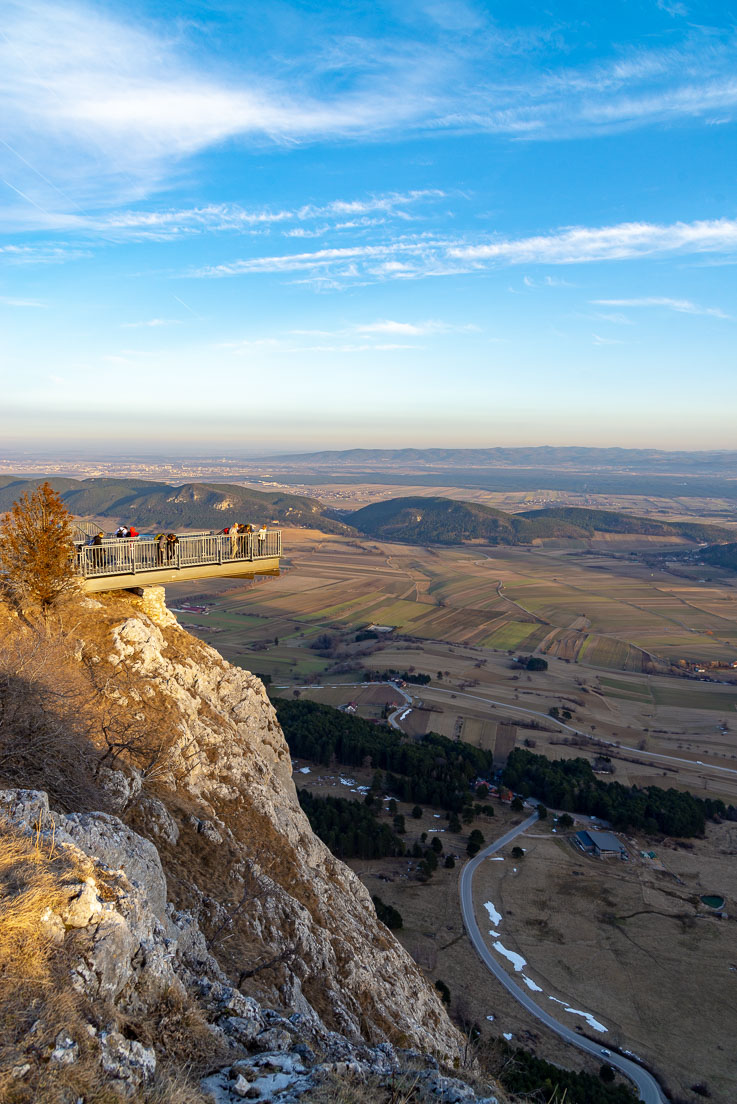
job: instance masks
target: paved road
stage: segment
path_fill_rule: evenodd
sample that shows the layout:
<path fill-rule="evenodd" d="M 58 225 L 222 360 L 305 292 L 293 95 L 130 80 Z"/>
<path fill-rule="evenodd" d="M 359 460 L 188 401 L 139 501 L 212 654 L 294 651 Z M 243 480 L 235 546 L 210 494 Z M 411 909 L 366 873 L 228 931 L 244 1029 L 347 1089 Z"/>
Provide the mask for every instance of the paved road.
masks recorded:
<path fill-rule="evenodd" d="M 534 824 L 538 818 L 535 813 L 480 852 L 476 857 L 468 861 L 462 870 L 459 881 L 461 909 L 466 930 L 479 956 L 487 967 L 515 999 L 519 1001 L 529 1012 L 567 1042 L 588 1052 L 601 1062 L 605 1061 L 617 1068 L 636 1085 L 642 1101 L 646 1104 L 667 1104 L 657 1082 L 648 1072 L 634 1062 L 613 1052 L 601 1055 L 606 1043 L 591 1042 L 555 1019 L 535 1002 L 526 990 L 513 979 L 495 957 L 485 942 L 475 916 L 472 893 L 472 882 L 474 873 L 480 864 Z"/>
<path fill-rule="evenodd" d="M 597 737 L 569 725 L 545 713 L 478 695 L 474 695 L 463 692 L 446 690 L 434 686 L 425 688 L 425 695 L 430 696 L 435 693 L 443 694 L 461 698 L 466 698 L 543 719 L 577 735 L 583 736 L 597 744 L 616 747 L 623 751 L 632 753 L 640 757 L 644 757 L 689 765 L 693 767 L 698 765 L 713 770 L 737 776 L 737 769 L 722 767 L 715 764 L 696 761 L 633 748 L 627 745 Z"/>
<path fill-rule="evenodd" d="M 624 752 L 629 752 L 640 757 L 688 765 L 692 767 L 701 766 L 707 769 L 737 776 L 737 769 L 724 767 L 709 763 L 632 748 L 631 746 L 596 737 L 554 718 L 548 714 L 517 705 L 459 691 L 446 690 L 434 687 L 425 687 L 424 696 L 439 694 L 459 698 L 464 698 L 499 707 L 515 712 L 522 713 L 554 723 L 560 728 L 593 741 L 596 744 L 618 748 Z M 396 717 L 408 706 L 415 702 L 412 696 L 394 684 L 388 684 L 405 698 L 406 705 L 394 711 L 388 719 L 390 726 L 398 731 L 402 731 Z M 314 686 L 309 689 L 321 689 L 329 686 L 334 688 L 350 686 L 360 686 L 381 685 L 381 683 L 365 683 L 326 684 L 326 687 Z M 274 689 L 284 689 L 288 687 L 279 686 Z"/>

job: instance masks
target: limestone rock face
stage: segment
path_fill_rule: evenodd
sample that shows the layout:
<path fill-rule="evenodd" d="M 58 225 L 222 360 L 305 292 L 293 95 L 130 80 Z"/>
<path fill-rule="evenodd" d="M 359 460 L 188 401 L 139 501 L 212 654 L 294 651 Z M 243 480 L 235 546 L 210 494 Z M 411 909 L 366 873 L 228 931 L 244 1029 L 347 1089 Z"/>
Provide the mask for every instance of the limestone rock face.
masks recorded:
<path fill-rule="evenodd" d="M 116 669 L 123 665 L 136 692 L 126 705 L 147 712 L 147 699 L 158 702 L 158 717 L 164 716 L 169 740 L 165 761 L 157 765 L 158 802 L 142 809 L 134 824 L 158 843 L 169 882 L 169 898 L 178 907 L 191 910 L 229 974 L 252 971 L 254 991 L 353 1039 L 377 1043 L 387 1039 L 453 1060 L 462 1044 L 431 985 L 388 930 L 378 922 L 369 894 L 354 873 L 337 860 L 314 834 L 297 801 L 288 747 L 262 684 L 254 675 L 229 664 L 213 649 L 183 632 L 165 606 L 162 591 L 149 587 L 144 602 L 131 601 L 131 615 L 110 625 L 110 649 L 98 657 Z M 148 887 L 154 912 L 160 917 L 165 900 L 152 843 L 125 869 L 130 879 Z M 81 847 L 92 847 L 101 814 L 75 818 L 73 838 Z M 105 861 L 113 865 L 119 861 L 108 843 Z M 267 969 L 258 967 L 279 956 L 280 960 Z"/>
<path fill-rule="evenodd" d="M 395 1048 L 387 1041 L 370 1047 L 353 1030 L 343 1034 L 328 1030 L 294 983 L 303 1010 L 288 1014 L 266 1007 L 228 982 L 193 914 L 166 906 L 162 922 L 151 904 L 167 896 L 166 880 L 153 845 L 113 816 L 65 814 L 49 809 L 48 795 L 37 790 L 0 791 L 0 833 L 21 833 L 40 858 L 63 853 L 67 872 L 53 907 L 47 905 L 38 916 L 41 929 L 50 933 L 55 947 L 64 954 L 64 972 L 56 974 L 56 985 L 69 985 L 79 994 L 79 1004 L 66 1000 L 64 1018 L 49 1038 L 48 1025 L 36 1018 L 19 1047 L 11 1075 L 15 1084 L 24 1083 L 23 1101 L 46 1099 L 55 1078 L 82 1076 L 113 1101 L 159 1099 L 154 1078 L 181 1065 L 181 1052 L 173 1057 L 159 1026 L 178 1004 L 188 1024 L 199 1024 L 199 1034 L 184 1053 L 193 1058 L 206 1039 L 214 1060 L 204 1062 L 201 1086 L 206 1099 L 222 1104 L 237 1104 L 244 1099 L 293 1104 L 349 1077 L 393 1089 L 405 1079 L 423 1104 L 503 1104 L 498 1096 L 479 1096 L 464 1082 L 442 1073 L 433 1054 Z M 418 1020 L 415 1035 L 433 1039 L 436 1052 L 453 1045 L 453 1028 L 442 1023 L 433 1029 Z M 129 1036 L 128 1026 L 154 1023 L 157 1029 L 142 1041 Z M 382 961 L 397 968 L 405 965 L 402 955 L 389 945 Z M 289 918 L 290 902 L 280 900 L 285 888 L 272 891 L 282 919 Z M 329 935 L 308 930 L 304 937 L 319 946 Z M 54 1099 L 83 1099 L 66 1086 Z M 411 1018 L 395 997 L 394 1014 Z M 370 949 L 361 967 L 369 975 Z M 331 900 L 340 905 L 341 884 Z M 128 866 L 138 874 L 135 880 L 125 874 Z M 359 929 L 371 937 L 370 926 Z"/>

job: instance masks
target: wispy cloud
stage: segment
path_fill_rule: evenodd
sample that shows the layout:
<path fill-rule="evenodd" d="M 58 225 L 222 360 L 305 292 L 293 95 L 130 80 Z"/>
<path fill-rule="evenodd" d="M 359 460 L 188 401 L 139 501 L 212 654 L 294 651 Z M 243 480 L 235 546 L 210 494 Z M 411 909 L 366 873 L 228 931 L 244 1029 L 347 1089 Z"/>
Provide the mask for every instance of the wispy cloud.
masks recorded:
<path fill-rule="evenodd" d="M 702 306 L 689 300 L 668 298 L 669 297 L 641 297 L 643 298 L 619 299 L 599 299 L 590 301 L 596 305 L 618 307 L 641 308 L 653 307 L 658 308 L 663 308 L 680 313 L 695 315 L 704 315 L 724 319 L 731 319 L 730 315 L 718 308 Z"/>
<path fill-rule="evenodd" d="M 523 283 L 529 288 L 535 289 L 546 287 L 575 287 L 575 284 L 562 278 L 553 277 L 548 275 L 539 280 L 526 275 L 523 279 Z"/>
<path fill-rule="evenodd" d="M 391 334 L 403 336 L 425 336 L 429 335 L 464 332 L 478 332 L 479 327 L 472 324 L 457 325 L 437 320 L 431 320 L 415 323 L 386 320 L 355 326 L 358 333 Z"/>
<path fill-rule="evenodd" d="M 673 17 L 683 17 L 687 16 L 688 12 L 686 5 L 678 0 L 657 0 L 657 7 Z"/>
<path fill-rule="evenodd" d="M 304 273 L 311 282 L 338 287 L 350 284 L 391 280 L 424 278 L 520 264 L 557 265 L 620 261 L 678 254 L 730 254 L 737 251 L 737 220 L 721 219 L 663 225 L 647 223 L 628 223 L 602 227 L 576 227 L 524 238 L 499 238 L 475 244 L 432 235 L 406 235 L 378 244 L 361 244 L 302 252 L 251 257 L 207 266 L 188 273 L 195 277 L 215 278 L 262 273 L 281 275 Z M 617 301 L 606 305 L 626 305 Z"/>
<path fill-rule="evenodd" d="M 121 323 L 121 328 L 154 328 L 180 324 L 181 320 L 177 319 L 170 319 L 154 318 L 149 320 Z"/>
<path fill-rule="evenodd" d="M 597 228 L 573 227 L 550 234 L 516 239 L 501 239 L 478 245 L 450 247 L 449 256 L 473 262 L 496 262 L 506 264 L 534 263 L 563 264 L 630 259 L 676 253 L 729 252 L 737 250 L 737 220 L 719 219 L 665 225 L 637 222 Z"/>
<path fill-rule="evenodd" d="M 28 265 L 37 264 L 41 265 L 58 264 L 91 256 L 90 251 L 72 245 L 49 242 L 30 246 L 10 244 L 0 246 L 0 257 L 5 263 L 15 265 Z"/>
<path fill-rule="evenodd" d="M 249 5 L 252 27 L 226 65 L 196 25 L 180 21 L 176 37 L 156 23 L 113 16 L 100 5 L 9 0 L 5 5 L 0 50 L 0 106 L 7 129 L 0 159 L 17 215 L 24 210 L 34 226 L 93 201 L 105 207 L 140 198 L 166 186 L 180 162 L 232 139 L 288 145 L 340 137 L 352 140 L 413 133 L 482 130 L 517 138 L 546 140 L 602 132 L 680 118 L 731 118 L 737 106 L 734 41 L 729 33 L 689 26 L 672 48 L 613 48 L 608 59 L 571 68 L 564 40 L 519 28 L 504 36 L 480 8 L 451 16 L 456 4 L 426 4 L 421 34 L 408 18 L 377 34 L 345 35 L 327 13 L 292 16 L 313 31 L 299 50 L 271 48 L 266 66 L 258 41 L 259 5 Z M 677 0 L 663 0 L 662 8 L 673 16 L 682 13 Z"/>
<path fill-rule="evenodd" d="M 199 207 L 152 210 L 126 210 L 94 215 L 71 214 L 60 216 L 58 221 L 65 229 L 114 239 L 157 240 L 176 239 L 193 235 L 219 233 L 257 233 L 274 228 L 281 229 L 286 236 L 313 237 L 329 232 L 372 228 L 393 219 L 401 223 L 418 219 L 417 208 L 447 198 L 448 193 L 438 189 L 419 189 L 406 192 L 379 193 L 351 199 L 336 199 L 322 205 L 306 204 L 291 208 L 248 208 L 235 204 L 210 204 Z M 319 227 L 308 225 L 317 221 L 323 222 Z"/>
<path fill-rule="evenodd" d="M 235 342 L 223 343 L 220 347 L 239 354 L 245 354 L 256 351 L 277 353 L 314 352 L 361 352 L 368 351 L 421 350 L 426 347 L 421 343 L 421 339 L 440 335 L 481 332 L 476 324 L 454 323 L 439 319 L 427 319 L 420 321 L 379 320 L 363 323 L 359 322 L 333 329 L 293 329 L 282 335 L 250 338 Z"/>
<path fill-rule="evenodd" d="M 368 275 L 376 277 L 397 278 L 425 275 L 442 266 L 441 258 L 448 250 L 448 243 L 436 238 L 422 236 L 405 239 L 397 239 L 383 244 L 334 247 L 308 252 L 243 259 L 203 268 L 189 274 L 193 276 L 221 277 L 255 273 L 289 273 L 303 271 L 339 275 L 345 279 L 360 279 Z"/>
<path fill-rule="evenodd" d="M 602 336 L 595 333 L 592 336 L 592 343 L 596 346 L 611 346 L 625 344 L 621 340 Z"/>

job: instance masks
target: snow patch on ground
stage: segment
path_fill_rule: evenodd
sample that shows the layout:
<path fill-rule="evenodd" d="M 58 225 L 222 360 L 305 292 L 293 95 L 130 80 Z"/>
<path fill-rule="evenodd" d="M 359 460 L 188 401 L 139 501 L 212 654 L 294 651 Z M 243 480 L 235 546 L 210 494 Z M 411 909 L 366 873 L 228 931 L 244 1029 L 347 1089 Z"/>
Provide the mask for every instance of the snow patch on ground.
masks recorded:
<path fill-rule="evenodd" d="M 503 1036 L 505 1040 L 510 1041 L 513 1037 L 513 1033 L 503 1033 Z"/>
<path fill-rule="evenodd" d="M 490 856 L 488 861 L 504 861 L 504 858 L 500 856 Z"/>
<path fill-rule="evenodd" d="M 349 787 L 355 787 L 355 780 L 347 778 L 341 776 L 339 780 L 342 785 Z"/>
<path fill-rule="evenodd" d="M 542 988 L 539 986 L 527 976 L 523 975 L 522 979 L 525 985 L 531 990 L 537 992 L 542 992 Z"/>
<path fill-rule="evenodd" d="M 527 965 L 526 960 L 519 954 L 504 947 L 500 941 L 496 941 L 492 947 L 501 955 L 509 960 L 512 964 L 515 971 L 519 972 Z"/>
<path fill-rule="evenodd" d="M 486 1017 L 487 1021 L 492 1022 L 493 1022 L 495 1018 L 494 1015 L 487 1015 Z"/>
<path fill-rule="evenodd" d="M 605 1033 L 609 1030 L 589 1013 L 581 1010 L 575 1009 L 569 1006 L 563 1001 L 551 996 L 549 999 L 562 1005 L 565 1012 L 582 1017 L 592 1029 L 598 1032 Z"/>
<path fill-rule="evenodd" d="M 490 929 L 489 934 L 489 935 L 496 939 L 500 938 L 500 934 L 496 931 Z"/>
<path fill-rule="evenodd" d="M 491 901 L 487 901 L 484 906 L 487 911 L 491 923 L 496 926 L 502 922 L 502 915 L 497 910 Z"/>
<path fill-rule="evenodd" d="M 404 712 L 397 718 L 401 721 L 405 719 L 412 710 L 410 709 L 412 708 L 408 708 L 404 710 Z"/>
<path fill-rule="evenodd" d="M 301 767 L 303 768 L 299 768 L 299 773 L 306 774 L 312 773 L 309 767 Z"/>

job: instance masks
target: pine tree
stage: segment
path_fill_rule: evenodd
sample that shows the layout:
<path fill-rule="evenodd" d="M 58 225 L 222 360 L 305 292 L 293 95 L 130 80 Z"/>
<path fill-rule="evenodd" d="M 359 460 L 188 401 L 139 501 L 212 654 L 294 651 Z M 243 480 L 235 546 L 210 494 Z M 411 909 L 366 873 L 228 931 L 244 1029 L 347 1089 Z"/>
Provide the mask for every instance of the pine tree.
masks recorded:
<path fill-rule="evenodd" d="M 7 514 L 0 530 L 0 573 L 4 590 L 16 605 L 29 601 L 39 604 L 44 617 L 64 594 L 74 589 L 76 582 L 73 559 L 74 551 L 70 515 L 59 495 L 45 482 L 32 493 L 24 493 Z"/>

